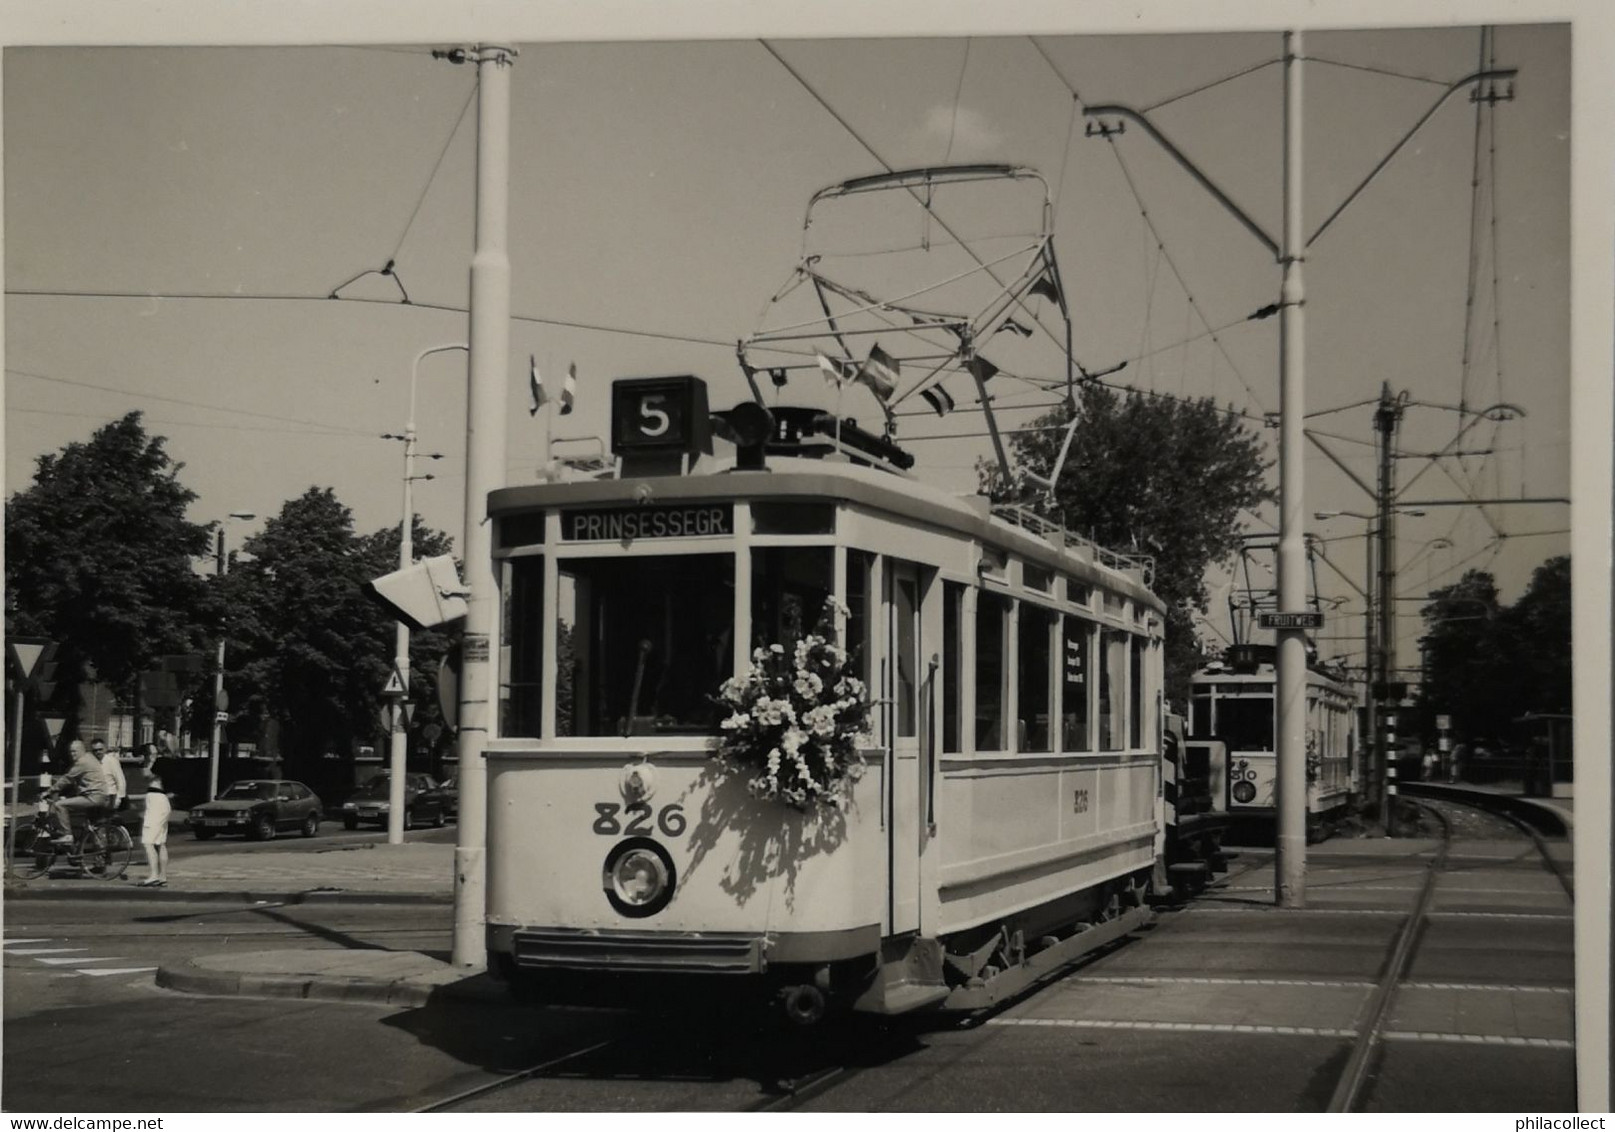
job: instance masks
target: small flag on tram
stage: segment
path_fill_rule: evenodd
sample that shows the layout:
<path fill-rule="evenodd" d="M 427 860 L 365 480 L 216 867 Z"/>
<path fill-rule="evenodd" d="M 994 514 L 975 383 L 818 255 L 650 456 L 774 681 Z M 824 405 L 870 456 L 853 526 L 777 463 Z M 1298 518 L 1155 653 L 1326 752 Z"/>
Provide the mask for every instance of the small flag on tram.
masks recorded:
<path fill-rule="evenodd" d="M 535 415 L 548 399 L 545 393 L 540 375 L 536 365 L 536 356 L 530 354 L 529 382 L 530 402 L 529 415 Z"/>
<path fill-rule="evenodd" d="M 944 416 L 956 406 L 954 400 L 942 385 L 939 383 L 921 391 L 920 395 L 933 409 L 940 416 Z"/>
<path fill-rule="evenodd" d="M 838 387 L 844 384 L 850 377 L 845 363 L 832 359 L 819 351 L 814 351 L 818 364 L 827 382 Z"/>
<path fill-rule="evenodd" d="M 1060 287 L 1051 267 L 1046 267 L 1044 272 L 1029 288 L 1029 293 L 1045 297 L 1057 303 L 1063 303 Z"/>
<path fill-rule="evenodd" d="M 559 415 L 569 415 L 573 410 L 576 393 L 576 368 L 575 363 L 569 363 L 568 371 L 564 381 L 560 401 Z"/>
<path fill-rule="evenodd" d="M 986 359 L 979 356 L 972 356 L 966 363 L 966 367 L 970 373 L 980 381 L 984 383 L 1000 372 L 998 367 Z"/>
<path fill-rule="evenodd" d="M 855 380 L 871 389 L 884 404 L 895 394 L 900 374 L 899 364 L 876 344 L 872 348 L 868 358 L 855 375 Z"/>

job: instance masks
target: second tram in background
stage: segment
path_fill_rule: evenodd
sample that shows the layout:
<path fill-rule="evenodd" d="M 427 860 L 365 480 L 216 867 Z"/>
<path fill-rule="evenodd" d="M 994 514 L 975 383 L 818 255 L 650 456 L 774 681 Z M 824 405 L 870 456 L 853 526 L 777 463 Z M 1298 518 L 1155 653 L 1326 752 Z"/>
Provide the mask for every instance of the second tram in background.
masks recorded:
<path fill-rule="evenodd" d="M 1247 644 L 1232 645 L 1222 660 L 1210 663 L 1192 678 L 1188 731 L 1191 744 L 1213 744 L 1218 748 L 1212 764 L 1226 767 L 1225 781 L 1217 785 L 1230 822 L 1243 832 L 1262 830 L 1270 835 L 1276 812 L 1276 659 L 1274 646 Z M 1308 836 L 1318 836 L 1346 814 L 1360 787 L 1360 745 L 1357 729 L 1357 691 L 1343 676 L 1310 664 L 1307 672 L 1306 743 Z"/>

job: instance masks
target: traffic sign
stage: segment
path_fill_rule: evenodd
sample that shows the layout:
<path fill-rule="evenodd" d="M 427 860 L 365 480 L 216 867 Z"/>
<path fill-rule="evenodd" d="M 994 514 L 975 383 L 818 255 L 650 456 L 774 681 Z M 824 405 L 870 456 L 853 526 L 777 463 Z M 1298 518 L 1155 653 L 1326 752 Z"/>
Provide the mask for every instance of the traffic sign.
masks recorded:
<path fill-rule="evenodd" d="M 1258 614 L 1259 627 L 1269 629 L 1322 629 L 1325 619 L 1321 612 L 1308 611 L 1306 612 L 1262 612 Z"/>
<path fill-rule="evenodd" d="M 226 724 L 230 721 L 230 717 L 228 711 L 218 711 L 215 715 L 215 722 L 222 724 Z"/>
<path fill-rule="evenodd" d="M 382 690 L 381 695 L 389 697 L 403 697 L 406 693 L 405 685 L 398 670 L 394 668 L 390 674 L 387 682 Z"/>
<path fill-rule="evenodd" d="M 1451 730 L 1451 716 L 1448 714 L 1438 714 L 1436 717 L 1436 726 L 1439 731 L 1446 731 Z"/>

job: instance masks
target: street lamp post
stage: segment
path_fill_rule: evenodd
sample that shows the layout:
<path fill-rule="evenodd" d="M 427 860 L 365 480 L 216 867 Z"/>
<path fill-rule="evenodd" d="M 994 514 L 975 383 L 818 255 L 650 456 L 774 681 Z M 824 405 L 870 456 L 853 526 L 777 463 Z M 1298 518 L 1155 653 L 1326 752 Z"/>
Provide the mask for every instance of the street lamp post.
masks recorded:
<path fill-rule="evenodd" d="M 217 644 L 213 722 L 211 736 L 208 799 L 217 798 L 222 744 L 222 714 L 228 709 L 228 700 L 224 685 L 226 642 L 224 627 L 222 623 Z M 228 573 L 228 559 L 226 551 L 226 523 L 220 523 L 216 537 L 216 576 L 221 579 Z M 256 518 L 256 514 L 247 512 L 230 512 L 226 520 L 249 521 Z"/>
<path fill-rule="evenodd" d="M 395 667 L 403 688 L 402 696 L 391 705 L 388 845 L 402 844 L 404 810 L 408 720 L 404 708 L 410 684 L 410 628 L 401 619 L 396 627 Z M 465 343 L 451 343 L 424 348 L 414 357 L 411 368 L 409 411 L 403 435 L 385 434 L 384 439 L 401 439 L 404 444 L 404 467 L 400 532 L 399 569 L 407 569 L 413 562 L 413 512 L 412 490 L 417 433 L 415 423 L 419 369 L 424 358 L 440 353 L 469 350 Z"/>

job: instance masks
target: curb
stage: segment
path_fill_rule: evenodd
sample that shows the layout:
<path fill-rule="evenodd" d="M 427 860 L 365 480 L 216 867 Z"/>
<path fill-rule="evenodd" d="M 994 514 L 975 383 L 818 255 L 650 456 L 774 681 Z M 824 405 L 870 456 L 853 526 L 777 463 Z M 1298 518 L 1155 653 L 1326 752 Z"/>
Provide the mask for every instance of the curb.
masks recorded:
<path fill-rule="evenodd" d="M 335 889 L 317 889 L 277 892 L 234 890 L 141 889 L 133 885 L 113 887 L 77 888 L 71 886 L 35 887 L 23 884 L 5 886 L 4 901 L 103 900 L 120 900 L 132 902 L 170 903 L 183 902 L 269 904 L 291 905 L 336 903 L 363 904 L 437 905 L 452 906 L 453 893 L 364 891 Z"/>
<path fill-rule="evenodd" d="M 363 1003 L 404 1008 L 420 1008 L 442 999 L 504 1003 L 510 1001 L 505 991 L 487 975 L 468 975 L 452 982 L 428 984 L 408 979 L 385 980 L 361 977 L 276 974 L 244 974 L 205 970 L 188 963 L 177 967 L 159 967 L 155 975 L 155 985 L 178 992 L 211 996 L 289 998 L 306 1000 Z"/>

